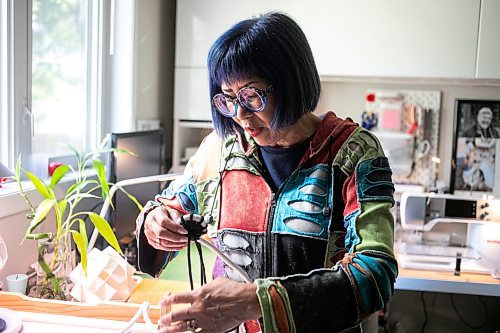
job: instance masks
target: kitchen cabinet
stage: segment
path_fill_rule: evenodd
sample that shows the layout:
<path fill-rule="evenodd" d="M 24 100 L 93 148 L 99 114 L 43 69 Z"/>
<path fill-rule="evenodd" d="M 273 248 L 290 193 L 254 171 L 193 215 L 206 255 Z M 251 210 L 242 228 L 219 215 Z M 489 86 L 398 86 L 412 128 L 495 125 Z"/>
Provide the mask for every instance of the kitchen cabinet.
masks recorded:
<path fill-rule="evenodd" d="M 308 3 L 315 5 L 304 6 L 300 17 L 303 28 L 311 44 L 320 75 L 325 76 L 441 78 L 474 78 L 479 14 L 480 0 L 407 0 L 403 1 L 391 0 L 364 1 L 358 0 L 347 1 L 343 0 L 317 0 Z"/>
<path fill-rule="evenodd" d="M 208 74 L 206 68 L 175 68 L 174 73 L 175 77 L 174 82 L 174 120 L 211 121 L 211 108 L 208 83 Z"/>
<path fill-rule="evenodd" d="M 206 67 L 207 55 L 210 47 L 217 37 L 237 22 L 268 11 L 283 11 L 292 16 L 303 7 L 300 0 L 256 0 L 248 1 L 216 0 L 207 1 L 201 0 L 178 0 L 177 5 L 176 52 L 175 63 L 176 67 Z"/>
<path fill-rule="evenodd" d="M 483 79 L 500 79 L 500 1 L 496 0 L 482 0 L 479 28 L 479 33 L 477 59 L 477 65 L 476 78 Z"/>

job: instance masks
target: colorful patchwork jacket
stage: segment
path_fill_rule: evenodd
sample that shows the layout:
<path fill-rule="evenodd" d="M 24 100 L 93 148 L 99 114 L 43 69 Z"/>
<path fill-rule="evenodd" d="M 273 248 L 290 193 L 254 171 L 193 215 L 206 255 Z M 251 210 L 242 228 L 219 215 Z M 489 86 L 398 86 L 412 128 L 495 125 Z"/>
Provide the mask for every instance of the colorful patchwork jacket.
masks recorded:
<path fill-rule="evenodd" d="M 392 173 L 378 141 L 373 135 L 350 120 L 342 120 L 330 112 L 323 119 L 298 167 L 286 181 L 275 192 L 259 156 L 256 145 L 250 137 L 236 135 L 221 141 L 214 132 L 206 138 L 197 153 L 191 158 L 183 178 L 175 182 L 151 203 L 138 218 L 139 269 L 152 274 L 158 274 L 176 254 L 155 251 L 147 242 L 141 229 L 145 214 L 157 203 L 175 208 L 184 213 L 211 214 L 215 221 L 209 228 L 209 234 L 220 249 L 233 261 L 244 269 L 258 286 L 258 295 L 263 315 L 261 322 L 264 332 L 337 332 L 356 327 L 363 318 L 383 307 L 393 294 L 393 286 L 397 273 L 397 265 L 393 252 L 393 219 L 390 209 L 394 203 L 393 196 L 394 188 L 391 178 Z M 242 280 L 230 267 L 217 260 L 213 272 L 214 277 L 223 275 L 236 280 Z"/>

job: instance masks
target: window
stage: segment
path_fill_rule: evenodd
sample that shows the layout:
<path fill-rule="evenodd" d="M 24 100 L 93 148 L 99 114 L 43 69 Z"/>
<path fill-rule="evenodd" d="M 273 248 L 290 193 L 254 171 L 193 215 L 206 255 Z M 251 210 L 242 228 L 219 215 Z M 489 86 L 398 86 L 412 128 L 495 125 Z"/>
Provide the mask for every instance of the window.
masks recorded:
<path fill-rule="evenodd" d="M 84 0 L 32 0 L 32 38 L 31 109 L 34 119 L 34 124 L 32 144 L 32 154 L 54 155 L 67 152 L 67 147 L 61 143 L 69 144 L 78 149 L 88 148 L 87 139 L 90 134 L 88 130 L 87 114 L 96 110 L 89 110 L 90 104 L 88 100 L 90 86 L 88 81 L 89 65 L 88 56 L 92 47 L 91 23 L 88 2 Z"/>
<path fill-rule="evenodd" d="M 130 131 L 135 129 L 134 98 L 134 31 L 135 0 L 0 0 L 0 162 L 13 169 L 18 156 L 22 157 L 24 167 L 31 169 L 46 170 L 43 164 L 50 158 L 69 154 L 67 144 L 86 150 L 97 148 L 106 133 L 114 131 Z"/>
<path fill-rule="evenodd" d="M 100 122 L 100 94 L 102 73 L 103 25 L 103 10 L 109 7 L 109 2 L 96 0 L 0 0 L 0 38 L 0 162 L 12 168 L 19 153 L 25 159 L 24 164 L 29 166 L 30 154 L 40 154 L 50 157 L 68 154 L 67 143 L 78 149 L 90 149 L 96 147 L 102 136 Z"/>

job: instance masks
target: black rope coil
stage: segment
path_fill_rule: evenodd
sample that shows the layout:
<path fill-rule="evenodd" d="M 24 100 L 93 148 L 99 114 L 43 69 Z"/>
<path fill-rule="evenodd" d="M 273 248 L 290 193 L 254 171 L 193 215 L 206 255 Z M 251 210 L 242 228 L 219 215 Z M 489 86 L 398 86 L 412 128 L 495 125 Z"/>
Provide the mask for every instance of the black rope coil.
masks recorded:
<path fill-rule="evenodd" d="M 206 233 L 207 229 L 207 223 L 202 215 L 188 214 L 180 217 L 180 223 L 188 233 L 187 234 L 188 239 L 187 250 L 188 268 L 191 291 L 194 287 L 192 274 L 191 255 L 191 241 L 194 242 L 199 256 L 200 264 L 200 275 L 201 285 L 207 284 L 206 274 L 202 251 L 202 247 L 198 240 L 202 235 Z"/>

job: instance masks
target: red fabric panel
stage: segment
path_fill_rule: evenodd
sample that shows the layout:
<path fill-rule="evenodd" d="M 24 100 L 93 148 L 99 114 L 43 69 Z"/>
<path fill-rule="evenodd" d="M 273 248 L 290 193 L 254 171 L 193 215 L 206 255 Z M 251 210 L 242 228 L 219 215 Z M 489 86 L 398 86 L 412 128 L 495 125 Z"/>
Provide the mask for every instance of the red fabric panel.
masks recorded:
<path fill-rule="evenodd" d="M 229 228 L 253 232 L 265 232 L 267 228 L 267 224 L 270 204 L 271 190 L 262 177 L 257 176 L 245 170 L 233 170 L 224 172 L 221 191 L 221 204 L 219 224 L 219 229 Z"/>
<path fill-rule="evenodd" d="M 356 180 L 355 173 L 354 173 L 348 177 L 344 184 L 343 193 L 343 199 L 346 204 L 344 210 L 344 216 L 345 216 L 355 211 L 359 206 L 356 189 Z"/>
<path fill-rule="evenodd" d="M 182 205 L 177 198 L 174 197 L 173 199 L 168 199 L 164 197 L 158 197 L 157 200 L 160 203 L 164 206 L 169 207 L 167 208 L 172 208 L 178 211 L 183 215 L 189 213 L 185 210 L 184 210 Z"/>
<path fill-rule="evenodd" d="M 354 123 L 350 118 L 343 119 L 339 118 L 332 112 L 328 112 L 323 119 L 310 145 L 309 149 L 306 153 L 301 162 L 302 166 L 307 168 L 320 163 L 329 163 L 329 152 L 332 160 L 333 159 L 347 138 L 358 128 L 358 124 Z"/>

